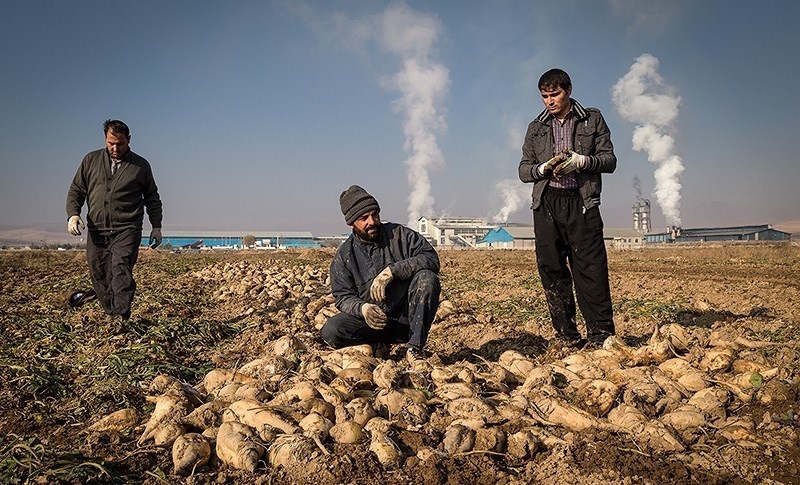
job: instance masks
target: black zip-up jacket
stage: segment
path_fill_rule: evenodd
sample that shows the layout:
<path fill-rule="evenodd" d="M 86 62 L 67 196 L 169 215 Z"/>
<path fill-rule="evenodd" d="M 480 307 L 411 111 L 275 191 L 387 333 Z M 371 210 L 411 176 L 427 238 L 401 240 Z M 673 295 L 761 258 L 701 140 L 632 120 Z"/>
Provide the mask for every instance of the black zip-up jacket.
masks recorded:
<path fill-rule="evenodd" d="M 601 173 L 613 173 L 616 168 L 617 160 L 613 150 L 609 129 L 600 111 L 595 108 L 585 108 L 571 98 L 575 118 L 572 139 L 572 147 L 576 153 L 589 156 L 589 167 L 575 173 L 577 180 L 579 193 L 583 201 L 584 208 L 588 210 L 600 204 L 600 196 L 602 187 Z M 533 182 L 531 209 L 536 209 L 540 206 L 542 194 L 549 181 L 548 176 L 543 177 L 538 174 L 537 169 L 539 165 L 548 161 L 554 155 L 554 143 L 551 125 L 554 117 L 545 109 L 538 117 L 529 124 L 522 150 L 522 157 L 518 169 L 520 181 L 528 183 Z"/>
<path fill-rule="evenodd" d="M 380 240 L 376 243 L 363 241 L 352 234 L 339 248 L 331 263 L 330 272 L 331 287 L 333 295 L 336 299 L 336 307 L 343 313 L 362 318 L 361 307 L 365 302 L 372 302 L 369 293 L 373 279 L 389 265 L 394 278 L 387 288 L 386 302 L 380 306 L 389 315 L 396 318 L 400 315 L 407 313 L 407 308 L 402 308 L 402 303 L 405 299 L 402 290 L 403 286 L 407 290 L 410 281 L 418 271 L 426 269 L 438 274 L 440 266 L 438 254 L 426 239 L 416 231 L 395 223 L 383 222 L 380 229 Z"/>
<path fill-rule="evenodd" d="M 82 161 L 69 188 L 66 203 L 67 216 L 80 215 L 83 204 L 87 202 L 87 226 L 90 231 L 113 231 L 129 228 L 142 229 L 144 212 L 145 207 L 152 228 L 162 228 L 162 204 L 150 165 L 147 160 L 129 150 L 122 160 L 114 175 L 111 174 L 111 159 L 106 149 L 100 149 L 87 154 Z"/>

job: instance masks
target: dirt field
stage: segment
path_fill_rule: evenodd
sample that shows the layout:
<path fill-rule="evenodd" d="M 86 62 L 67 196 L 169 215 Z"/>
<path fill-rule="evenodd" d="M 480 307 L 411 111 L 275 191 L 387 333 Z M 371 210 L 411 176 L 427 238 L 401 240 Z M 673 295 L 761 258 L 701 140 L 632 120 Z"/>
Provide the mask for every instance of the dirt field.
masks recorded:
<path fill-rule="evenodd" d="M 800 248 L 788 245 L 753 246 L 733 245 L 611 251 L 610 272 L 619 342 L 627 346 L 624 360 L 619 352 L 567 352 L 549 347 L 552 334 L 532 251 L 450 251 L 440 253 L 444 304 L 429 336 L 430 363 L 439 373 L 470 374 L 466 382 L 491 415 L 502 408 L 495 420 L 484 415 L 476 436 L 502 436 L 502 440 L 453 452 L 444 440 L 458 413 L 442 395 L 443 384 L 424 372 L 403 374 L 426 397 L 423 404 L 391 413 L 376 404 L 377 411 L 392 423 L 388 434 L 403 454 L 395 465 L 382 464 L 370 449 L 370 438 L 351 444 L 323 440 L 327 455 L 318 450 L 285 466 L 273 466 L 264 453 L 254 472 L 237 470 L 213 458 L 187 478 L 174 474 L 171 446 L 155 446 L 151 439 L 139 444 L 144 426 L 154 411 L 152 381 L 165 374 L 197 388 L 212 369 L 236 369 L 267 354 L 274 340 L 289 334 L 305 344 L 289 371 L 260 380 L 262 395 L 276 396 L 311 367 L 312 356 L 332 358 L 317 337 L 317 327 L 332 310 L 325 280 L 332 250 L 184 254 L 144 251 L 134 272 L 139 286 L 131 321 L 122 323 L 105 318 L 96 301 L 76 310 L 67 308 L 62 297 L 71 290 L 90 287 L 84 254 L 76 251 L 2 251 L 0 259 L 0 483 L 242 483 L 443 484 L 474 483 L 675 484 L 800 483 L 797 329 L 800 321 Z M 632 380 L 618 384 L 609 406 L 631 405 L 675 441 L 673 450 L 646 439 L 640 427 L 624 431 L 611 425 L 611 413 L 597 411 L 580 393 L 588 379 L 570 378 L 588 368 L 603 380 L 623 368 L 637 367 L 653 379 L 663 366 L 645 359 L 633 363 L 633 351 L 647 346 L 655 328 L 677 323 L 686 331 L 685 349 L 672 339 L 668 356 L 699 369 L 699 385 L 725 395 L 718 407 L 701 412 L 698 424 L 686 428 L 669 417 L 689 404 L 696 381 L 680 380 L 689 374 L 672 376 L 680 385 L 658 382 L 649 401 Z M 509 350 L 516 350 L 525 363 L 549 372 L 542 386 L 502 370 L 499 357 Z M 87 430 L 99 419 L 123 408 L 137 411 L 135 422 L 121 429 Z M 543 411 L 543 402 L 553 402 L 589 414 L 583 428 Z M 732 351 L 733 366 L 712 368 L 708 361 L 712 348 Z M 378 400 L 387 390 L 371 385 L 351 389 L 353 395 Z M 512 435 L 529 431 L 531 449 L 512 451 Z M 507 404 L 527 386 L 526 402 L 539 402 L 521 410 Z M 404 349 L 396 346 L 388 358 L 403 366 Z M 316 378 L 331 388 L 333 376 L 317 369 Z M 730 383 L 746 367 L 746 379 Z M 614 369 L 599 365 L 613 357 Z"/>

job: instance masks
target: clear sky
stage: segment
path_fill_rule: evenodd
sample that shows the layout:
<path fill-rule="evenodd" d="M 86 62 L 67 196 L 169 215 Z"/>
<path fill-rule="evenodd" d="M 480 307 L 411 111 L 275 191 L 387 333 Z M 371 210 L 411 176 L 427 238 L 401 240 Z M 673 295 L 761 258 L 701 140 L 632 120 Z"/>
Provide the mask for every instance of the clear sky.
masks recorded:
<path fill-rule="evenodd" d="M 574 99 L 602 110 L 611 130 L 618 161 L 616 173 L 604 175 L 601 210 L 607 227 L 629 227 L 639 179 L 641 196 L 652 200 L 654 229 L 678 219 L 684 228 L 797 222 L 800 218 L 798 153 L 800 60 L 799 2 L 722 0 L 492 1 L 228 1 L 2 0 L 0 24 L 0 228 L 65 225 L 65 193 L 83 155 L 103 146 L 102 121 L 115 117 L 128 123 L 132 132 L 131 148 L 151 162 L 164 204 L 164 228 L 177 230 L 312 231 L 316 236 L 347 232 L 338 204 L 340 191 L 359 183 L 380 201 L 383 219 L 403 223 L 422 215 L 478 216 L 530 223 L 529 187 L 518 181 L 517 170 L 525 128 L 543 108 L 535 83 L 548 68 L 563 67 L 572 77 Z"/>

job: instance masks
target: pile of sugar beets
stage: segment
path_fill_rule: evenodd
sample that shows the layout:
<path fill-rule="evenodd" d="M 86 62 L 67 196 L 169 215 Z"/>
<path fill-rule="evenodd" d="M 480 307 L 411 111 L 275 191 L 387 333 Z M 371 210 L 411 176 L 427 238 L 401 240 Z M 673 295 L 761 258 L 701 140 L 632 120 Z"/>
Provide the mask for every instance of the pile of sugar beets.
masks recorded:
<path fill-rule="evenodd" d="M 404 361 L 376 358 L 368 345 L 335 350 L 314 350 L 293 334 L 269 342 L 261 356 L 237 368 L 214 368 L 195 386 L 161 374 L 150 383 L 147 399 L 156 406 L 144 424 L 135 409 L 122 409 L 102 418 L 88 428 L 91 433 L 122 432 L 138 427 L 143 430 L 137 444 L 171 448 L 175 475 L 189 475 L 206 467 L 229 467 L 254 472 L 265 467 L 301 468 L 331 453 L 333 443 L 369 449 L 386 469 L 401 467 L 406 457 L 395 439 L 399 431 L 424 433 L 426 445 L 413 450 L 419 460 L 470 453 L 485 453 L 501 457 L 511 465 L 520 464 L 564 441 L 550 430 L 557 426 L 574 432 L 603 431 L 627 436 L 644 452 L 675 453 L 712 434 L 743 445 L 757 443 L 754 420 L 730 413 L 731 405 L 788 399 L 793 376 L 786 369 L 773 365 L 759 348 L 775 344 L 739 338 L 730 339 L 715 331 L 701 343 L 677 323 L 656 327 L 647 345 L 631 348 L 618 337 L 608 337 L 601 349 L 577 352 L 545 365 L 514 350 L 507 350 L 494 362 L 440 364 L 435 358 L 412 369 Z M 324 294 L 325 276 L 313 267 L 287 270 L 264 265 L 227 265 L 195 274 L 198 278 L 239 284 L 216 291 L 217 299 L 235 294 L 253 299 L 261 295 L 283 313 L 319 323 L 331 314 L 331 298 Z M 453 305 L 445 300 L 439 310 L 453 312 Z"/>

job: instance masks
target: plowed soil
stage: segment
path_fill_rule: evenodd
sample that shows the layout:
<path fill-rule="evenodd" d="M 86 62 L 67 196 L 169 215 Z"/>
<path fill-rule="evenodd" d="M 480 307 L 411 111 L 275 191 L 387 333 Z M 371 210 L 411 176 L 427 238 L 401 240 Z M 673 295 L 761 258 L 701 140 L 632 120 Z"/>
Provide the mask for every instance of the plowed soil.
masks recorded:
<path fill-rule="evenodd" d="M 752 352 L 780 369 L 781 399 L 732 401 L 727 408 L 728 416 L 750 418 L 755 427 L 745 440 L 724 439 L 711 427 L 686 440 L 683 452 L 662 452 L 642 448 L 633 436 L 595 430 L 579 432 L 548 425 L 549 444 L 529 459 L 514 462 L 502 453 L 473 452 L 416 456 L 424 446 L 441 451 L 441 437 L 427 427 L 397 427 L 394 437 L 406 457 L 398 468 L 386 469 L 369 450 L 368 443 L 350 445 L 325 443 L 331 453 L 298 468 L 271 467 L 263 461 L 254 473 L 235 470 L 213 460 L 189 477 L 174 476 L 170 449 L 136 443 L 153 405 L 145 400 L 149 383 L 159 374 L 168 374 L 194 386 L 214 367 L 234 368 L 259 357 L 268 342 L 287 334 L 299 337 L 311 352 L 326 350 L 317 333 L 317 323 L 256 290 L 236 293 L 224 276 L 208 277 L 213 268 L 281 268 L 323 275 L 314 298 L 329 292 L 324 280 L 334 250 L 306 250 L 182 253 L 143 251 L 134 272 L 139 286 L 131 320 L 124 323 L 105 317 L 96 301 L 74 310 L 65 306 L 65 294 L 90 286 L 84 253 L 75 251 L 2 251 L 0 260 L 0 483 L 242 483 L 441 484 L 474 483 L 673 484 L 800 483 L 797 332 L 800 320 L 800 247 L 785 245 L 674 246 L 610 252 L 610 275 L 618 336 L 632 347 L 644 345 L 657 326 L 677 322 L 692 336 L 686 359 L 707 344 L 712 333 L 771 343 Z M 428 343 L 432 363 L 443 364 L 496 362 L 503 352 L 512 348 L 539 364 L 553 363 L 566 355 L 549 345 L 553 336 L 532 251 L 440 251 L 443 299 L 453 307 L 433 324 Z M 86 429 L 100 418 L 122 408 L 134 408 L 141 414 L 137 425 L 121 432 L 91 433 Z M 404 349 L 396 345 L 388 358 L 403 362 Z"/>

